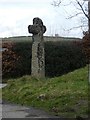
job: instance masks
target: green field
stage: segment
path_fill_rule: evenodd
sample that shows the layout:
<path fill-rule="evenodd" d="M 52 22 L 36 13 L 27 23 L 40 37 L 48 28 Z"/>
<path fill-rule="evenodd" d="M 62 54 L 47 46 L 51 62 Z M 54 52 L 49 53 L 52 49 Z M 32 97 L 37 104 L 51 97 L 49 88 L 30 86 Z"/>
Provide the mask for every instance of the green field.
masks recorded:
<path fill-rule="evenodd" d="M 80 38 L 66 37 L 60 37 L 48 36 L 44 36 L 44 41 L 73 41 L 82 40 Z M 9 41 L 7 40 L 14 41 L 32 41 L 32 36 L 18 36 L 14 37 L 2 38 L 3 41 Z"/>
<path fill-rule="evenodd" d="M 24 76 L 20 78 L 16 79 L 10 79 L 8 82 L 8 83 L 7 87 L 4 88 L 2 93 L 3 95 L 3 99 L 19 104 L 31 106 L 44 109 L 44 110 L 56 115 L 64 117 L 73 117 L 78 116 L 87 117 L 88 115 L 88 69 L 87 67 L 83 67 L 85 68 L 78 69 L 65 75 L 59 77 L 49 78 L 41 80 L 33 78 L 30 76 Z"/>

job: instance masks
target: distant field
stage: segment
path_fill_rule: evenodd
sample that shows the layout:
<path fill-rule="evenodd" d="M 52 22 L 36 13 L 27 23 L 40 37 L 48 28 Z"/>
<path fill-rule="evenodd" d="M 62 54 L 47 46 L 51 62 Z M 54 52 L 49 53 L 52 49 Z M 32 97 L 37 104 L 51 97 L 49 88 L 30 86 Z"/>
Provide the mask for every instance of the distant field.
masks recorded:
<path fill-rule="evenodd" d="M 80 38 L 76 38 L 64 37 L 56 37 L 44 36 L 44 40 L 47 41 L 64 41 L 62 40 L 66 41 L 70 40 L 69 41 L 75 40 L 73 41 L 82 40 Z M 32 36 L 17 36 L 19 37 L 15 37 L 3 38 L 2 40 L 6 41 L 10 40 L 8 41 L 32 41 Z"/>

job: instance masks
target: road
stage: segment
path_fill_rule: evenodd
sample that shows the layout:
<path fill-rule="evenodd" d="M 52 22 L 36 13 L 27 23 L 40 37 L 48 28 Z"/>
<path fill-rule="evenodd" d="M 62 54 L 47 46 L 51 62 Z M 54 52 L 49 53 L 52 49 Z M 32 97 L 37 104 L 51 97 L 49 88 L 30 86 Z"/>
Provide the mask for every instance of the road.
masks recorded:
<path fill-rule="evenodd" d="M 51 118 L 49 119 L 54 118 L 59 118 L 56 116 L 51 115 L 46 112 L 42 110 L 31 107 L 28 107 L 14 104 L 3 102 L 3 105 L 0 101 L 0 107 L 2 107 L 2 118 L 39 118 L 37 119 L 42 118 L 49 118 L 47 119 Z"/>
<path fill-rule="evenodd" d="M 51 115 L 44 111 L 43 110 L 31 107 L 23 106 L 18 104 L 14 104 L 7 102 L 3 101 L 3 103 L 1 99 L 0 100 L 0 118 L 6 118 L 4 119 L 9 118 L 30 118 L 28 119 L 32 118 L 31 119 L 32 120 L 33 117 L 34 119 L 37 118 L 35 119 L 40 120 L 40 118 L 47 118 L 47 120 L 55 119 L 56 118 L 58 120 L 62 120 L 57 118 L 59 117 Z M 7 84 L 3 84 L 2 86 L 1 84 L 1 87 L 5 87 L 6 85 Z"/>

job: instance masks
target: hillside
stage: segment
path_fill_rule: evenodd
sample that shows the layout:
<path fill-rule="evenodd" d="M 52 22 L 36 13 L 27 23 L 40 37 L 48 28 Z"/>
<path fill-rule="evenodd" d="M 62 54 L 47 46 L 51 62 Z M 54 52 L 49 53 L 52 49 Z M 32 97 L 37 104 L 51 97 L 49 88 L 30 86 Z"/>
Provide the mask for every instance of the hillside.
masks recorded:
<path fill-rule="evenodd" d="M 66 37 L 60 37 L 48 36 L 44 36 L 44 41 L 64 41 L 62 40 L 67 41 L 75 41 L 82 40 L 80 38 Z M 8 41 L 32 41 L 32 36 L 18 36 L 14 37 L 2 38 L 2 40 L 6 41 L 10 40 Z"/>
<path fill-rule="evenodd" d="M 53 78 L 49 78 L 41 80 L 36 79 L 29 76 L 24 76 L 20 78 L 16 79 L 11 79 L 8 81 L 8 85 L 3 90 L 3 99 L 16 103 L 24 105 L 26 105 L 41 108 L 47 111 L 53 113 L 51 114 L 58 115 L 64 117 L 74 117 L 80 115 L 78 116 L 87 117 L 88 115 L 88 82 L 87 78 L 88 74 L 88 70 L 87 67 L 83 67 L 85 68 L 78 69 L 65 75 L 58 77 Z"/>

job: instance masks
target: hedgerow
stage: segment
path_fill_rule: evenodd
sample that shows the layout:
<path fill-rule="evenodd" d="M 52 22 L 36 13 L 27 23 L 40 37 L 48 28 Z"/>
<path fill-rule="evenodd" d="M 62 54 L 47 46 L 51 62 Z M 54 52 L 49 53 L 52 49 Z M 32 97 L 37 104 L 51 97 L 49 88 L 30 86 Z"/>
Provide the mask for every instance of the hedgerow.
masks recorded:
<path fill-rule="evenodd" d="M 78 68 L 85 66 L 87 62 L 86 63 L 86 58 L 84 52 L 82 50 L 82 41 L 62 41 L 58 42 L 45 42 L 45 73 L 47 77 L 50 77 L 59 76 L 63 74 L 65 74 Z M 3 71 L 3 78 L 12 77 L 16 77 L 26 75 L 30 75 L 31 73 L 31 65 L 32 47 L 32 42 L 28 41 L 24 42 L 19 41 L 17 42 L 12 42 L 8 43 L 2 42 L 4 43 L 3 46 L 4 47 L 8 48 L 8 52 L 7 50 L 4 51 L 2 55 L 3 57 L 2 67 Z"/>

